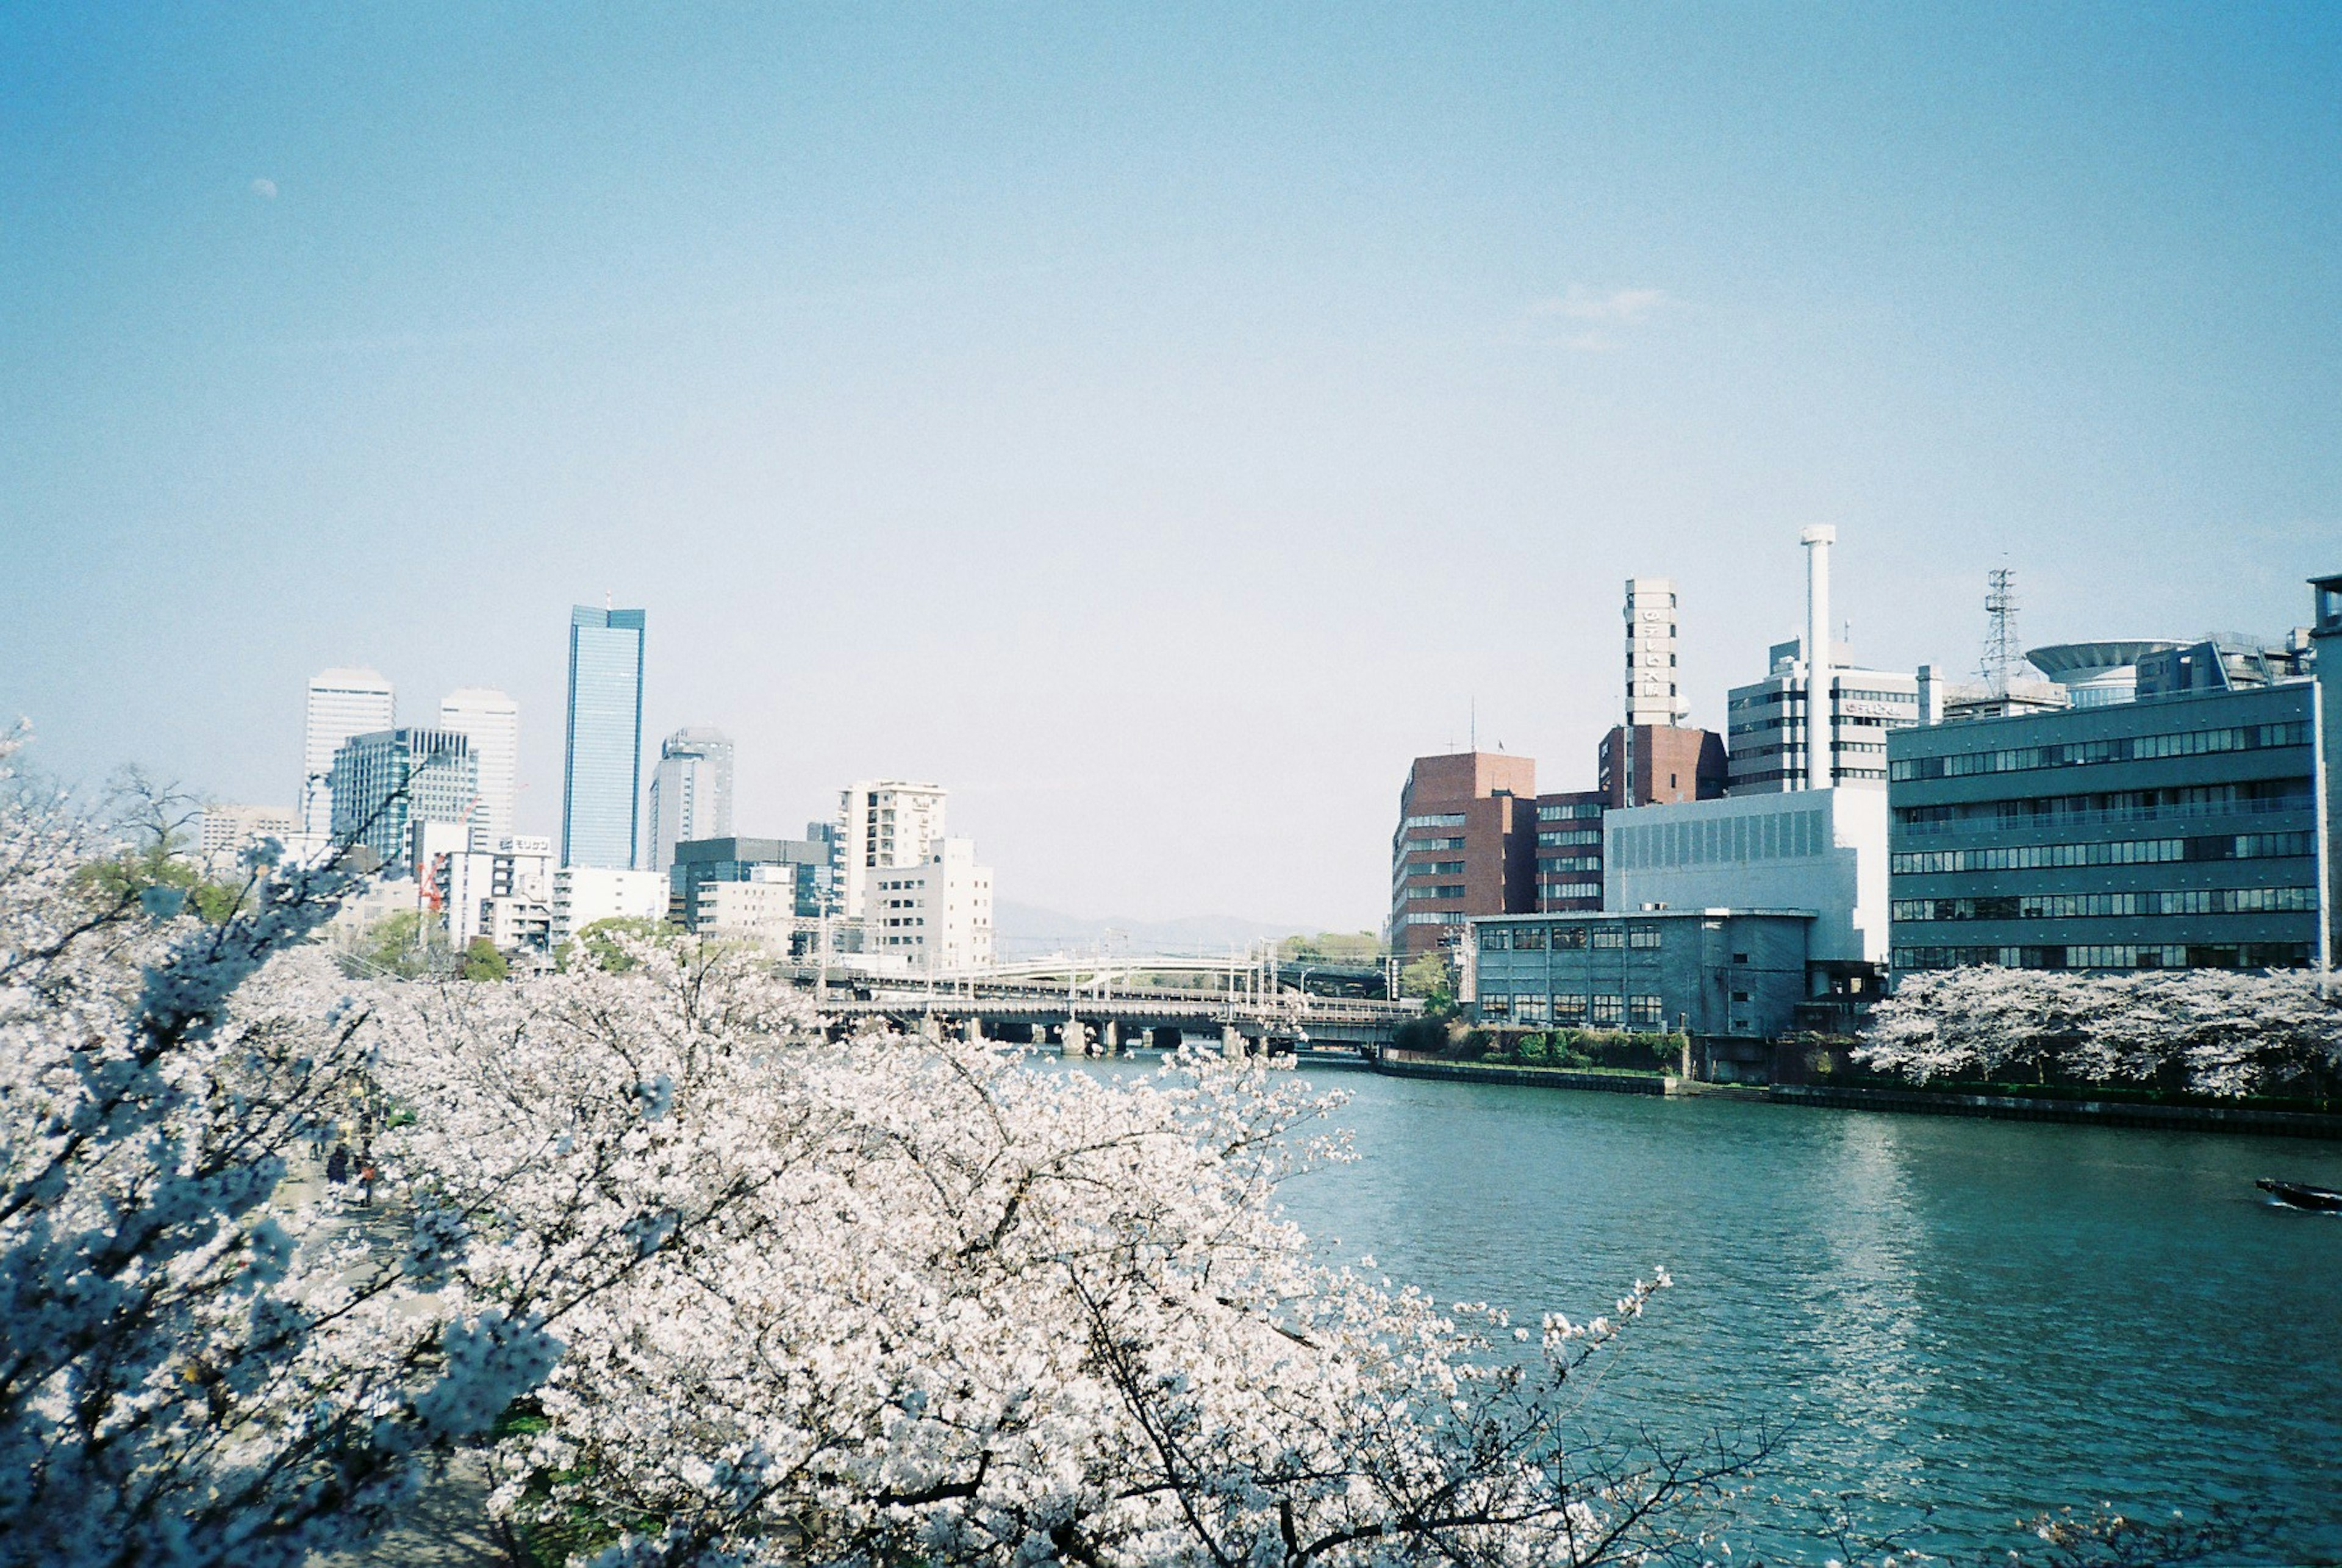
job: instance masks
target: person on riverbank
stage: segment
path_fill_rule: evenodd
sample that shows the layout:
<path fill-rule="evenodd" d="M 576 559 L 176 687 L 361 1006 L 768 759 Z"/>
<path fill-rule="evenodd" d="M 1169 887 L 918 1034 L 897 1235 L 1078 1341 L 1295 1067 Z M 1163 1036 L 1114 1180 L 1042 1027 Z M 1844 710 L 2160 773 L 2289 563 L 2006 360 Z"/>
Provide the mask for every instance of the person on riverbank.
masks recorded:
<path fill-rule="evenodd" d="M 349 1180 L 350 1164 L 346 1146 L 337 1144 L 329 1155 L 325 1166 L 325 1175 L 330 1185 L 338 1189 Z"/>

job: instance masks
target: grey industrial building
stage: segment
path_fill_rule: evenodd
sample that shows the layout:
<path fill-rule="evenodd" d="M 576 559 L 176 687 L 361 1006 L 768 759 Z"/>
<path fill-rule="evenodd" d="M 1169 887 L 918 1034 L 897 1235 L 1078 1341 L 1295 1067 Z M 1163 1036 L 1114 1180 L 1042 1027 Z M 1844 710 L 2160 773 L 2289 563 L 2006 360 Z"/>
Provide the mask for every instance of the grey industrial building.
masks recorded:
<path fill-rule="evenodd" d="M 1524 1027 L 1680 1030 L 1698 1035 L 1768 1039 L 1792 1029 L 1809 991 L 1807 952 L 1811 912 L 1716 909 L 1501 916 L 1472 920 L 1472 999 L 1476 1017 L 1486 1024 Z"/>
<path fill-rule="evenodd" d="M 2117 970 L 2166 967 L 2281 968 L 2317 962 L 2320 905 L 2313 681 L 2288 678 L 2266 684 L 2196 690 L 2068 711 L 1898 730 L 1888 735 L 1890 962 L 1897 972 L 1987 964 L 2030 969 Z"/>

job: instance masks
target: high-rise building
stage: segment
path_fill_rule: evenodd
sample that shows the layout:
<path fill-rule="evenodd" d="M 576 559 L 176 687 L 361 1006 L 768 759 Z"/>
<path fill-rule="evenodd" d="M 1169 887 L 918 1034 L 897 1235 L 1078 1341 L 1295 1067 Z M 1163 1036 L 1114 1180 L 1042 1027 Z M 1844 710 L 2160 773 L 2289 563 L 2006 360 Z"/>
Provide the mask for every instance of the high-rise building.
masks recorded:
<path fill-rule="evenodd" d="M 465 687 L 448 694 L 440 704 L 440 727 L 465 734 L 477 764 L 481 801 L 490 838 L 499 840 L 513 835 L 517 788 L 517 704 L 504 692 L 491 688 Z"/>
<path fill-rule="evenodd" d="M 399 727 L 350 737 L 336 752 L 329 775 L 333 802 L 331 831 L 335 840 L 370 848 L 386 869 L 413 870 L 415 841 L 410 828 L 418 824 L 485 825 L 476 766 L 466 735 L 454 730 Z"/>
<path fill-rule="evenodd" d="M 1536 907 L 1536 855 L 1532 804 L 1536 798 L 1535 760 L 1507 754 L 1471 752 L 1415 758 L 1401 794 L 1399 822 L 1391 840 L 1391 904 L 1386 934 L 1393 950 L 1404 959 L 1436 951 L 1458 937 L 1469 916 L 1531 911 Z"/>
<path fill-rule="evenodd" d="M 304 782 L 299 808 L 303 832 L 322 838 L 333 833 L 334 804 L 330 778 L 337 752 L 352 736 L 390 729 L 395 723 L 394 689 L 390 682 L 371 668 L 332 668 L 315 675 L 307 682 L 304 747 Z"/>
<path fill-rule="evenodd" d="M 877 870 L 917 866 L 926 862 L 935 842 L 945 835 L 946 792 L 939 785 L 895 780 L 859 781 L 842 792 L 836 850 L 839 857 L 834 884 L 841 913 L 851 918 L 866 916 L 871 874 Z"/>
<path fill-rule="evenodd" d="M 641 609 L 621 609 L 574 606 L 570 626 L 562 840 L 562 864 L 629 870 L 636 864 L 646 614 Z"/>
<path fill-rule="evenodd" d="M 650 834 L 650 868 L 665 873 L 675 864 L 676 845 L 684 842 L 731 837 L 733 825 L 733 742 L 719 728 L 699 726 L 678 729 L 662 744 L 660 760 L 655 768 L 649 792 L 647 813 Z"/>
<path fill-rule="evenodd" d="M 1772 646 L 1767 677 L 1729 691 L 1726 720 L 1728 794 L 1738 795 L 1847 786 L 1884 790 L 1887 781 L 1887 734 L 1922 723 L 1920 681 L 1915 673 L 1867 670 L 1847 664 L 1846 644 L 1830 637 L 1829 550 L 1836 541 L 1836 529 L 1820 525 L 1803 530 L 1808 569 L 1807 630 L 1804 637 Z"/>

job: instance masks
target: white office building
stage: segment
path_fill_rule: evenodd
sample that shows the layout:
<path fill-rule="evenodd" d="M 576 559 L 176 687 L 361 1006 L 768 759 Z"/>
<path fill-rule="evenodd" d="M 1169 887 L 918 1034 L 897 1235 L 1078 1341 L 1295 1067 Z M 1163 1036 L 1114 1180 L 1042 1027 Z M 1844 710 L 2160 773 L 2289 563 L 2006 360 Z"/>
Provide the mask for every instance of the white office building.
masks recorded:
<path fill-rule="evenodd" d="M 304 744 L 304 782 L 299 810 L 302 832 L 324 839 L 333 833 L 333 800 L 330 780 L 336 754 L 345 743 L 357 735 L 393 729 L 395 723 L 395 692 L 390 681 L 370 668 L 332 668 L 317 674 L 307 682 Z"/>
<path fill-rule="evenodd" d="M 734 745 L 722 730 L 704 725 L 681 728 L 665 740 L 649 789 L 647 814 L 651 837 L 651 868 L 665 873 L 674 865 L 677 843 L 733 837 Z"/>
<path fill-rule="evenodd" d="M 988 968 L 994 961 L 993 870 L 976 863 L 973 840 L 946 838 L 936 841 L 928 860 L 916 866 L 883 868 L 871 874 L 865 937 L 866 950 L 878 954 L 905 956 L 914 970 L 940 975 Z"/>
<path fill-rule="evenodd" d="M 505 693 L 492 688 L 464 687 L 445 695 L 440 705 L 440 727 L 465 734 L 477 765 L 478 787 L 486 829 L 493 842 L 514 834 L 517 784 L 517 704 Z"/>
<path fill-rule="evenodd" d="M 1607 812 L 1604 818 L 1605 910 L 1615 912 L 1725 908 L 1811 912 L 1816 915 L 1807 956 L 1815 960 L 1886 962 L 1888 951 L 1887 801 L 1884 790 L 1834 788 L 1694 801 Z"/>
<path fill-rule="evenodd" d="M 492 839 L 485 829 L 418 824 L 416 862 L 424 907 L 443 916 L 451 945 L 460 951 L 479 936 L 487 936 L 501 950 L 545 945 L 550 940 L 554 891 L 553 842 L 547 835 L 508 835 Z"/>
<path fill-rule="evenodd" d="M 631 918 L 664 922 L 668 911 L 668 877 L 656 872 L 571 865 L 554 871 L 550 941 L 556 951 L 589 925 L 608 918 Z"/>
<path fill-rule="evenodd" d="M 927 862 L 935 843 L 945 836 L 946 792 L 939 785 L 893 780 L 858 782 L 842 792 L 838 834 L 835 847 L 838 858 L 833 883 L 840 912 L 850 917 L 867 917 L 874 909 L 872 882 L 878 873 L 920 867 Z"/>
<path fill-rule="evenodd" d="M 204 807 L 199 824 L 195 860 L 205 877 L 226 881 L 241 876 L 240 858 L 245 851 L 266 838 L 281 841 L 285 864 L 298 864 L 304 850 L 308 847 L 295 810 L 287 808 L 209 803 Z"/>
<path fill-rule="evenodd" d="M 817 918 L 799 914 L 796 869 L 788 866 L 756 867 L 747 880 L 705 883 L 697 891 L 696 933 L 709 937 L 749 939 L 768 943 L 786 953 L 796 934 L 817 924 Z"/>

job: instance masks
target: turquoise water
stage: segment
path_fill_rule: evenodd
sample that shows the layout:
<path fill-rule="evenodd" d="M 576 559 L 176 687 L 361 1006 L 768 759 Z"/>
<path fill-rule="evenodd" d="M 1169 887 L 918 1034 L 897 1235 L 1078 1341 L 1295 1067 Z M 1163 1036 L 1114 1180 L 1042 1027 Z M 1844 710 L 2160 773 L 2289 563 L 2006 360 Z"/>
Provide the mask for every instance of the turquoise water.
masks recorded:
<path fill-rule="evenodd" d="M 1765 1417 L 1789 1433 L 1762 1478 L 1766 1493 L 1858 1493 L 1863 1513 L 1922 1549 L 1963 1555 L 2010 1540 L 2015 1519 L 2106 1502 L 2135 1513 L 2224 1504 L 2277 1527 L 2256 1562 L 2342 1557 L 2342 1217 L 2299 1213 L 2264 1202 L 2252 1179 L 2271 1174 L 2342 1187 L 2342 1145 L 2296 1140 L 1992 1122 L 1404 1080 L 1340 1072 L 1316 1080 L 1354 1096 L 1336 1120 L 1354 1132 L 1359 1162 L 1299 1177 L 1285 1192 L 1288 1213 L 1337 1257 L 1373 1253 L 1382 1272 L 1449 1299 L 1486 1299 L 1524 1313 L 1605 1313 L 1625 1283 L 1663 1263 L 1676 1278 L 1602 1387 L 1606 1420 L 1647 1419 L 1678 1436 Z M 1746 1547 L 1820 1560 L 1826 1551 L 1783 1530 L 1777 1508 Z"/>

